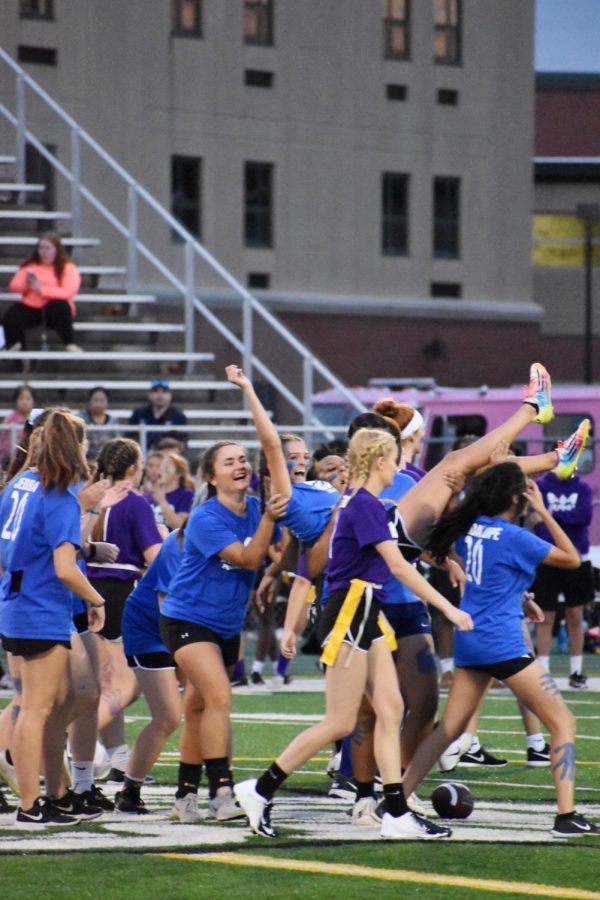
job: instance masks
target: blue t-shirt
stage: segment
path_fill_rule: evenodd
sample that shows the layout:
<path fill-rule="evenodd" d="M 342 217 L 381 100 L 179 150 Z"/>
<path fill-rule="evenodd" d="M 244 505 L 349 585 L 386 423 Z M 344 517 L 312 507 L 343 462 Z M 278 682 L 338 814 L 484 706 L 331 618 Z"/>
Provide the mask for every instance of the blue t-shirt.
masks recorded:
<path fill-rule="evenodd" d="M 523 604 L 523 593 L 531 584 L 537 567 L 551 550 L 551 545 L 524 529 L 502 518 L 481 516 L 471 527 L 468 534 L 460 537 L 456 544 L 457 551 L 464 560 L 467 582 L 460 608 L 471 615 L 474 623 L 474 631 L 466 632 L 455 631 L 454 652 L 456 666 L 491 664 L 529 654 L 522 632 Z"/>
<path fill-rule="evenodd" d="M 176 529 L 166 538 L 159 552 L 146 572 L 128 598 L 125 606 L 122 623 L 122 631 L 125 654 L 129 656 L 169 652 L 161 640 L 159 631 L 160 615 L 157 593 L 168 593 L 170 583 L 180 565 L 183 553 L 178 537 L 180 529 Z"/>
<path fill-rule="evenodd" d="M 55 574 L 53 552 L 64 543 L 71 543 L 78 550 L 80 543 L 80 506 L 75 494 L 70 490 L 59 492 L 52 488 L 44 491 L 37 472 L 29 470 L 18 475 L 5 489 L 0 508 L 0 553 L 5 572 L 1 589 L 3 601 L 0 607 L 0 632 L 7 637 L 33 639 L 68 640 L 72 630 L 72 595 Z M 20 577 L 20 583 L 15 590 L 15 583 Z"/>
<path fill-rule="evenodd" d="M 197 508 L 191 515 L 185 532 L 183 557 L 179 568 L 169 587 L 169 591 L 162 608 L 162 614 L 168 617 L 192 622 L 208 628 L 223 637 L 233 637 L 241 634 L 248 600 L 255 577 L 255 571 L 239 568 L 217 555 L 225 548 L 235 543 L 249 544 L 257 528 L 261 517 L 259 500 L 248 496 L 245 516 L 238 516 L 228 509 L 214 496 Z"/>
<path fill-rule="evenodd" d="M 396 605 L 423 602 L 413 591 L 393 576 L 385 585 L 385 594 L 384 603 Z M 395 473 L 393 484 L 384 489 L 380 495 L 380 499 L 396 502 L 410 490 L 415 484 L 417 479 L 409 475 L 404 469 Z M 393 504 L 386 504 L 386 509 L 393 509 Z"/>
<path fill-rule="evenodd" d="M 313 481 L 308 483 L 293 484 L 291 496 L 284 516 L 277 521 L 281 527 L 287 526 L 291 533 L 308 545 L 314 544 L 323 532 L 331 517 L 333 507 L 338 503 L 341 495 L 332 485 L 324 481 Z"/>
<path fill-rule="evenodd" d="M 369 582 L 383 584 L 390 579 L 390 569 L 373 545 L 394 539 L 384 507 L 375 496 L 361 487 L 354 495 L 348 494 L 343 499 L 338 512 L 332 536 L 327 574 L 330 592 L 348 588 L 353 578 L 362 579 Z M 384 597 L 384 591 L 376 590 L 373 595 L 381 601 Z"/>

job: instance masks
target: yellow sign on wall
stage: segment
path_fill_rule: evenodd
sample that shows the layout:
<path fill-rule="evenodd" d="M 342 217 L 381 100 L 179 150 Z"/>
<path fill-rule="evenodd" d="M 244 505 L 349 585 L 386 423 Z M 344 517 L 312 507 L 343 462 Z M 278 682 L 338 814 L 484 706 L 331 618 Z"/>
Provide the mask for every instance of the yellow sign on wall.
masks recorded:
<path fill-rule="evenodd" d="M 562 214 L 539 214 L 533 216 L 533 263 L 537 266 L 574 267 L 583 267 L 585 260 L 585 227 L 581 219 L 574 215 Z M 593 264 L 597 266 L 600 262 L 600 248 L 598 244 L 598 224 L 594 227 L 596 232 L 593 250 Z"/>

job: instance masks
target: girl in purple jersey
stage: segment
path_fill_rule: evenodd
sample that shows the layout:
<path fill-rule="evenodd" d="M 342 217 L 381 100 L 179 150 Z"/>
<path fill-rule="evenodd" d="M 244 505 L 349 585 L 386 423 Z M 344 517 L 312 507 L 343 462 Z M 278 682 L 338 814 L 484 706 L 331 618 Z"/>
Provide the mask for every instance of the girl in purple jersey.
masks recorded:
<path fill-rule="evenodd" d="M 427 583 L 401 555 L 383 507 L 378 499 L 381 489 L 392 483 L 398 462 L 398 448 L 392 436 L 385 432 L 361 430 L 351 439 L 349 455 L 349 481 L 352 491 L 345 495 L 339 509 L 332 538 L 328 576 L 331 593 L 320 622 L 323 651 L 321 659 L 326 665 L 326 716 L 321 722 L 298 735 L 257 782 L 253 779 L 238 784 L 235 789 L 236 798 L 248 816 L 251 828 L 256 833 L 273 838 L 275 833 L 270 823 L 270 806 L 275 791 L 296 768 L 325 746 L 353 730 L 363 693 L 368 693 L 376 713 L 375 753 L 384 784 L 386 807 L 381 833 L 384 838 L 431 838 L 448 836 L 450 832 L 408 811 L 402 790 L 398 736 L 403 709 L 388 638 L 393 639 L 389 627 L 380 616 L 380 584 L 393 574 L 450 617 L 459 628 L 471 628 L 471 618 L 456 610 Z"/>
<path fill-rule="evenodd" d="M 190 476 L 188 463 L 180 454 L 173 452 L 164 452 L 160 463 L 157 482 L 152 487 L 151 491 L 145 494 L 146 499 L 150 502 L 157 524 L 164 524 L 171 530 L 178 528 L 184 523 L 191 509 L 194 496 L 194 484 Z"/>
<path fill-rule="evenodd" d="M 131 439 L 117 438 L 104 445 L 97 459 L 96 479 L 108 478 L 115 482 L 125 481 L 130 488 L 129 493 L 111 509 L 101 512 L 92 532 L 92 539 L 113 544 L 119 548 L 119 555 L 109 563 L 92 559 L 87 561 L 87 573 L 92 583 L 106 600 L 106 619 L 98 647 L 100 659 L 101 689 L 98 726 L 111 761 L 111 771 L 107 780 L 121 784 L 127 766 L 128 756 L 123 711 L 138 694 L 138 686 L 133 671 L 129 668 L 123 651 L 121 623 L 125 602 L 145 569 L 154 560 L 162 544 L 162 537 L 157 528 L 150 505 L 138 492 L 143 472 L 143 459 L 140 445 Z"/>

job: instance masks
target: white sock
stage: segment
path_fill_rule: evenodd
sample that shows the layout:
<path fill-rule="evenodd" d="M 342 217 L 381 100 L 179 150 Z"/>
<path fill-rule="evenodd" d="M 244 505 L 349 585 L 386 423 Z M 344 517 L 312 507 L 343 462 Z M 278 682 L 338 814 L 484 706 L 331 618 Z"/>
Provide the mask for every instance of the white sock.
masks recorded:
<path fill-rule="evenodd" d="M 85 792 L 91 790 L 94 780 L 94 761 L 78 761 L 72 760 L 71 765 L 71 771 L 72 789 L 77 795 Z"/>
<path fill-rule="evenodd" d="M 124 744 L 109 748 L 107 746 L 106 751 L 112 768 L 114 768 L 124 773 L 127 769 L 129 758 L 129 754 L 127 744 Z"/>
<path fill-rule="evenodd" d="M 264 666 L 264 662 L 262 661 L 254 660 L 252 666 L 252 673 L 255 673 L 262 674 Z"/>
<path fill-rule="evenodd" d="M 548 654 L 547 656 L 541 655 L 537 655 L 537 659 L 544 669 L 548 672 L 550 671 L 550 658 Z"/>
<path fill-rule="evenodd" d="M 576 673 L 581 674 L 582 670 L 582 656 L 570 656 L 570 670 L 571 674 Z"/>
<path fill-rule="evenodd" d="M 539 752 L 543 750 L 545 746 L 545 741 L 543 735 L 540 733 L 535 733 L 537 734 L 527 735 L 527 747 Z"/>
<path fill-rule="evenodd" d="M 454 669 L 454 660 L 451 656 L 451 658 L 439 658 L 441 673 L 444 674 L 447 672 L 452 672 Z"/>
<path fill-rule="evenodd" d="M 471 740 L 471 744 L 468 753 L 478 753 L 481 749 L 480 741 L 477 735 L 473 735 Z"/>

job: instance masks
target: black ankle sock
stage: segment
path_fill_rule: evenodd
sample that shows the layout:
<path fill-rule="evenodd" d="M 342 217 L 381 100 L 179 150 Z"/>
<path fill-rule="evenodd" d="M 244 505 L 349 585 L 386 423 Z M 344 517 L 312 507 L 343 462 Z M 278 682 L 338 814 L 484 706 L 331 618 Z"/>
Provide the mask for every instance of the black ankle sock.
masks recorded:
<path fill-rule="evenodd" d="M 13 764 L 13 760 L 9 749 L 5 749 L 5 758 L 7 763 L 12 766 Z"/>
<path fill-rule="evenodd" d="M 135 796 L 139 797 L 141 789 L 143 784 L 143 780 L 133 779 L 129 776 L 125 775 L 123 786 L 123 791 Z"/>
<path fill-rule="evenodd" d="M 197 794 L 202 772 L 202 764 L 189 764 L 180 762 L 178 773 L 178 787 L 175 795 L 176 799 L 180 799 L 184 797 L 189 793 L 193 793 Z"/>
<path fill-rule="evenodd" d="M 383 784 L 383 789 L 385 800 L 385 811 L 395 818 L 399 817 L 409 811 L 405 797 L 402 783 Z"/>
<path fill-rule="evenodd" d="M 366 797 L 372 797 L 374 794 L 374 783 L 372 780 L 367 782 L 360 782 L 355 778 L 355 783 L 357 790 L 357 794 L 356 799 L 357 801 Z"/>
<path fill-rule="evenodd" d="M 284 772 L 274 761 L 269 768 L 263 774 L 258 780 L 256 786 L 256 792 L 266 799 L 270 800 L 286 778 L 288 777 L 288 773 Z"/>
<path fill-rule="evenodd" d="M 571 810 L 573 811 L 567 813 L 557 814 L 556 818 L 561 819 L 566 819 L 571 817 L 575 814 L 575 810 Z"/>
<path fill-rule="evenodd" d="M 205 759 L 204 763 L 209 784 L 209 795 L 210 799 L 214 798 L 219 788 L 224 786 L 233 787 L 233 781 L 228 759 L 224 757 L 220 758 Z"/>

